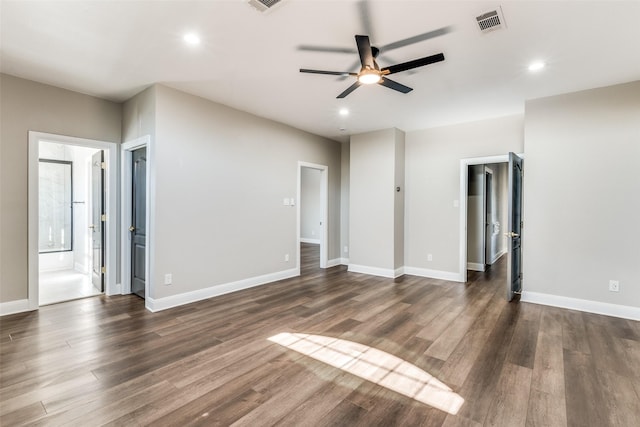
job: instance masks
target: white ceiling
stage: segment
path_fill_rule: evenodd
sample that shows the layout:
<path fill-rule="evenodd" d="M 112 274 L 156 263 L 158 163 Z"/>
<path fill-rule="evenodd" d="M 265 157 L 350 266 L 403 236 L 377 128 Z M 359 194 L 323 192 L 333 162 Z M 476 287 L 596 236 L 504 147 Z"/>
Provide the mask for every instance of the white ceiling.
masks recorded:
<path fill-rule="evenodd" d="M 121 102 L 156 82 L 333 139 L 346 140 L 346 135 L 395 126 L 406 131 L 524 112 L 524 100 L 640 79 L 640 1 L 438 1 L 370 0 L 366 4 L 370 19 L 364 20 L 358 0 L 284 0 L 266 13 L 259 13 L 244 0 L 190 1 L 13 1 L 1 0 L 1 72 Z M 300 45 L 355 48 L 354 34 L 369 34 L 373 45 L 383 45 L 451 25 L 451 33 L 380 55 L 380 67 L 442 52 L 446 61 L 391 77 L 415 90 L 405 95 L 377 85 L 361 87 L 342 101 L 335 98 L 353 82 L 332 76 L 299 73 L 299 68 L 356 71 L 357 54 L 302 51 Z M 508 28 L 482 35 L 474 17 L 501 6 Z M 188 31 L 197 31 L 203 42 L 197 47 L 186 46 L 181 37 Z M 527 71 L 528 63 L 542 59 L 548 66 L 535 75 Z M 337 113 L 343 106 L 351 111 L 346 118 Z"/>

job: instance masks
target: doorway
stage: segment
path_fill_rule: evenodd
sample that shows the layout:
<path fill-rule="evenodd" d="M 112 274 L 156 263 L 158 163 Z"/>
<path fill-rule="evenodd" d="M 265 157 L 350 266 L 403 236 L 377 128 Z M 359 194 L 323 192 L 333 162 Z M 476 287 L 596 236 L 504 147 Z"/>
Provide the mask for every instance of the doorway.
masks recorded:
<path fill-rule="evenodd" d="M 132 195 L 131 226 L 129 227 L 131 246 L 131 292 L 145 299 L 146 271 L 146 235 L 147 231 L 146 222 L 146 202 L 147 198 L 146 189 L 147 149 L 145 145 L 132 151 L 132 159 L 131 168 L 132 172 L 131 191 Z"/>
<path fill-rule="evenodd" d="M 507 184 L 506 163 L 468 165 L 467 220 L 467 269 L 474 271 L 484 271 L 496 262 L 506 251 L 506 240 L 500 233 L 507 216 Z"/>
<path fill-rule="evenodd" d="M 121 271 L 123 294 L 135 294 L 145 300 L 145 306 L 149 307 L 149 300 L 153 282 L 150 252 L 151 227 L 154 213 L 151 207 L 151 197 L 153 186 L 151 176 L 153 164 L 152 159 L 152 149 L 150 145 L 150 136 L 146 135 L 140 138 L 123 143 L 121 156 L 122 162 L 121 192 L 122 196 L 121 212 L 122 222 L 121 249 Z"/>
<path fill-rule="evenodd" d="M 102 294 L 113 294 L 118 292 L 115 282 L 115 224 L 116 220 L 115 195 L 109 188 L 115 188 L 116 174 L 109 169 L 116 167 L 116 155 L 114 143 L 35 132 L 29 132 L 29 192 L 28 221 L 29 309 L 37 309 L 40 305 L 44 305 Z M 97 180 L 94 168 L 99 171 Z"/>
<path fill-rule="evenodd" d="M 467 269 L 483 271 L 481 267 L 495 263 L 502 255 L 507 254 L 506 266 L 510 273 L 515 264 L 516 272 L 512 275 L 519 280 L 507 280 L 507 300 L 513 299 L 513 292 L 508 291 L 517 285 L 518 293 L 521 289 L 521 267 L 520 238 L 522 191 L 522 155 L 508 154 L 509 155 L 466 159 L 461 159 L 460 190 L 460 268 L 462 282 L 467 282 Z M 514 159 L 520 159 L 519 168 L 520 174 L 517 178 L 513 172 Z M 483 193 L 481 200 L 475 202 L 471 200 L 477 190 Z M 480 245 L 474 241 L 474 233 L 484 240 Z M 477 255 L 476 259 L 470 257 L 474 250 Z M 491 177 L 487 177 L 487 168 L 491 170 Z M 487 194 L 491 199 L 491 206 L 487 206 L 488 201 Z M 514 216 L 518 219 L 518 224 L 514 226 Z M 514 194 L 519 204 L 514 204 Z M 512 244 L 515 237 L 517 245 Z M 486 185 L 492 187 L 487 191 Z M 497 239 L 493 243 L 490 239 Z M 475 220 L 470 219 L 475 216 Z"/>
<path fill-rule="evenodd" d="M 319 268 L 327 268 L 328 212 L 328 166 L 304 162 L 298 162 L 297 219 L 297 268 L 300 273 L 302 248 L 304 244 L 304 256 L 318 252 L 318 256 L 310 259 L 319 259 Z"/>

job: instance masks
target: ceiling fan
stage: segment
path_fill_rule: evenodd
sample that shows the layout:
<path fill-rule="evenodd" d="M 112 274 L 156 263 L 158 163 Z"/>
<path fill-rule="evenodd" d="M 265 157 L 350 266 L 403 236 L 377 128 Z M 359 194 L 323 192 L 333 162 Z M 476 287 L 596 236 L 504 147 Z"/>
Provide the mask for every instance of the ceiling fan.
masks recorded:
<path fill-rule="evenodd" d="M 445 60 L 443 53 L 433 55 L 402 63 L 386 67 L 381 69 L 377 63 L 376 58 L 380 52 L 378 48 L 371 46 L 369 36 L 365 35 L 356 35 L 355 38 L 360 59 L 361 68 L 358 73 L 352 72 L 343 72 L 308 69 L 300 69 L 300 72 L 307 73 L 346 76 L 355 76 L 357 81 L 336 97 L 338 98 L 344 98 L 356 89 L 361 85 L 378 84 L 403 93 L 408 93 L 414 89 L 394 81 L 385 77 L 388 75 L 405 71 L 420 67 Z"/>

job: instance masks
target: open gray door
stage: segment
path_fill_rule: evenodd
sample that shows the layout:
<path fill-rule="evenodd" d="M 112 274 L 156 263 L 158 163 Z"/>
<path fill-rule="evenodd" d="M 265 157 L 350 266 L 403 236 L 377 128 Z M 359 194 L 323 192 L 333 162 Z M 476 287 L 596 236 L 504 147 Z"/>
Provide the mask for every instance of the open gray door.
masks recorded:
<path fill-rule="evenodd" d="M 131 233 L 131 292 L 145 299 L 146 265 L 146 147 L 137 149 L 132 152 L 132 223 L 129 229 Z"/>
<path fill-rule="evenodd" d="M 508 176 L 509 182 L 508 211 L 508 231 L 506 234 L 508 238 L 508 249 L 507 253 L 508 257 L 507 278 L 507 300 L 511 301 L 515 294 L 519 294 L 522 289 L 522 253 L 521 249 L 522 241 L 522 197 L 523 175 L 523 166 L 524 160 L 513 153 L 509 153 L 509 172 Z"/>
<path fill-rule="evenodd" d="M 104 223 L 105 219 L 104 204 L 104 155 L 102 150 L 92 155 L 92 176 L 91 180 L 92 190 L 92 205 L 91 224 L 89 227 L 92 231 L 92 283 L 95 288 L 101 292 L 104 292 L 104 266 L 105 268 L 103 247 L 104 237 Z"/>

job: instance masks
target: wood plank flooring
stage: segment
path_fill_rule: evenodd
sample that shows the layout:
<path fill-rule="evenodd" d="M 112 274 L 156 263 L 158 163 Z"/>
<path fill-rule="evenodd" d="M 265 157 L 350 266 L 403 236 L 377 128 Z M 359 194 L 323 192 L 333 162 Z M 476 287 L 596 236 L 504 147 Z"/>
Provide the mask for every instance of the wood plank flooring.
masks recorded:
<path fill-rule="evenodd" d="M 140 299 L 132 296 L 96 297 L 43 307 L 40 311 L 1 317 L 0 321 L 0 425 L 5 426 L 96 426 L 101 425 L 216 426 L 395 426 L 640 426 L 640 323 L 631 321 L 529 304 L 504 302 L 505 260 L 501 260 L 486 273 L 470 273 L 467 284 L 408 276 L 394 280 L 347 272 L 345 266 L 319 270 L 317 245 L 302 245 L 302 276 L 157 313 L 146 312 Z M 356 342 L 404 359 L 443 383 L 465 400 L 457 414 L 450 414 L 267 340 L 282 332 L 322 335 Z"/>

